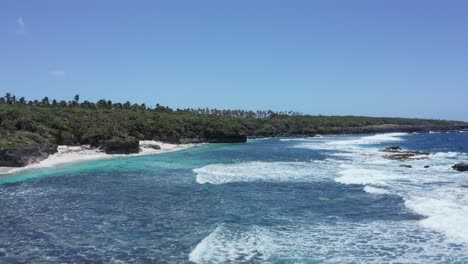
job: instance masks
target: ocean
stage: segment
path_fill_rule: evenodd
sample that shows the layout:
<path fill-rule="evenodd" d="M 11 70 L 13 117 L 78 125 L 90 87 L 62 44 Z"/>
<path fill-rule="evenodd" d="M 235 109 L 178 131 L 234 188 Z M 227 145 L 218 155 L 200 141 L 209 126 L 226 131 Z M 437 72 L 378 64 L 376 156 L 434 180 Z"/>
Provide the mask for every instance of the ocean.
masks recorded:
<path fill-rule="evenodd" d="M 468 263 L 468 189 L 460 186 L 468 184 L 468 172 L 457 172 L 450 167 L 458 162 L 468 162 L 468 132 L 415 134 L 397 133 L 370 135 L 336 136 L 305 138 L 273 138 L 250 140 L 245 144 L 204 144 L 187 150 L 159 155 L 120 158 L 90 162 L 20 174 L 0 179 L 0 263 Z M 428 159 L 404 162 L 385 159 L 379 150 L 388 146 L 400 146 L 405 149 L 431 152 Z M 413 167 L 400 167 L 402 163 Z"/>

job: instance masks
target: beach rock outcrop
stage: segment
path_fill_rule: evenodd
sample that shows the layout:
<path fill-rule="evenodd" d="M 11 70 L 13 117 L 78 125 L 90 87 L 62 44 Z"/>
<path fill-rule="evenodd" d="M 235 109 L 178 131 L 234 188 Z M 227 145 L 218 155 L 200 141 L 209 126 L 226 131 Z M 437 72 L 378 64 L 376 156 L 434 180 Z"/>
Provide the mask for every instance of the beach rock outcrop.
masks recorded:
<path fill-rule="evenodd" d="M 28 146 L 17 148 L 8 148 L 0 149 L 0 166 L 13 167 L 21 167 L 25 166 L 29 164 L 35 163 L 48 158 L 50 154 L 53 154 L 57 152 L 57 145 L 53 144 L 47 144 L 41 145 Z"/>
<path fill-rule="evenodd" d="M 139 153 L 140 150 L 139 141 L 135 139 L 127 138 L 123 139 L 119 138 L 114 138 L 110 140 L 105 140 L 100 142 L 100 149 L 104 151 L 105 151 L 106 154 L 128 154 Z"/>
<path fill-rule="evenodd" d="M 143 148 L 147 148 L 157 150 L 161 150 L 161 146 L 159 145 L 158 144 L 145 142 L 143 141 L 144 142 L 140 142 L 140 147 Z"/>
<path fill-rule="evenodd" d="M 411 165 L 403 164 L 402 164 L 398 166 L 401 166 L 399 167 L 412 168 L 412 167 Z"/>
<path fill-rule="evenodd" d="M 384 159 L 385 158 L 392 160 L 406 161 L 417 160 L 427 159 L 430 154 L 429 152 L 419 151 L 404 151 L 398 146 L 393 146 L 380 150 L 383 152 L 388 152 L 393 154 L 384 155 Z"/>
<path fill-rule="evenodd" d="M 402 150 L 401 147 L 397 146 L 391 146 L 389 147 L 385 147 L 387 148 L 380 150 L 383 152 L 398 152 Z"/>
<path fill-rule="evenodd" d="M 395 154 L 387 155 L 383 156 L 386 158 L 392 160 L 406 161 L 411 160 L 420 160 L 429 158 L 427 156 L 431 153 L 419 151 L 406 151 L 404 152 L 399 152 Z"/>
<path fill-rule="evenodd" d="M 459 163 L 452 166 L 452 168 L 456 170 L 461 172 L 468 171 L 468 163 Z"/>
<path fill-rule="evenodd" d="M 149 144 L 148 147 L 156 150 L 161 150 L 161 146 L 160 146 L 156 144 Z"/>

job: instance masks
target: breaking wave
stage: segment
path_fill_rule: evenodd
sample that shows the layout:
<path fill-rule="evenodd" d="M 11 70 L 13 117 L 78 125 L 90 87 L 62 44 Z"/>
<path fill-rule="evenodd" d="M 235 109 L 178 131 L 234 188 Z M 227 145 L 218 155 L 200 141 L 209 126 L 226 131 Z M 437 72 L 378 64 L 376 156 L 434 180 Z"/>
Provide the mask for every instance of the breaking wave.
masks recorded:
<path fill-rule="evenodd" d="M 422 226 L 442 233 L 453 242 L 468 244 L 468 230 L 465 225 L 468 218 L 468 193 L 459 186 L 466 184 L 466 175 L 455 172 L 451 167 L 454 163 L 467 161 L 467 153 L 449 152 L 439 152 L 429 155 L 427 160 L 417 160 L 404 162 L 413 168 L 400 168 L 401 162 L 385 159 L 379 149 L 368 145 L 388 142 L 392 143 L 404 140 L 404 133 L 391 133 L 380 135 L 364 137 L 358 139 L 340 140 L 333 139 L 316 142 L 301 143 L 294 146 L 300 148 L 323 149 L 332 149 L 338 152 L 329 155 L 338 158 L 335 162 L 340 163 L 340 169 L 336 175 L 335 181 L 339 183 L 364 185 L 364 191 L 374 194 L 395 194 L 404 198 L 406 207 L 427 218 L 419 222 Z"/>
<path fill-rule="evenodd" d="M 412 221 L 394 222 L 375 221 L 368 223 L 344 223 L 334 224 L 320 223 L 312 225 L 296 224 L 271 228 L 271 227 L 254 226 L 244 227 L 236 225 L 220 225 L 197 245 L 190 254 L 189 260 L 195 263 L 317 263 L 436 263 L 452 263 L 458 261 L 466 260 L 464 248 L 460 247 L 452 247 L 441 234 L 429 230 L 425 230 Z"/>
<path fill-rule="evenodd" d="M 190 255 L 190 260 L 196 263 L 245 262 L 273 262 L 278 259 L 294 262 L 362 263 L 420 263 L 422 256 L 427 263 L 439 263 L 468 262 L 468 231 L 466 227 L 468 216 L 468 192 L 459 186 L 466 184 L 466 174 L 455 172 L 451 167 L 455 162 L 468 162 L 466 153 L 450 152 L 439 152 L 429 155 L 428 159 L 403 162 L 385 159 L 379 149 L 373 145 L 387 142 L 391 144 L 404 141 L 407 133 L 390 133 L 379 135 L 359 137 L 342 137 L 308 138 L 291 140 L 291 147 L 316 150 L 332 150 L 325 161 L 297 162 L 262 162 L 258 161 L 228 164 L 212 164 L 195 170 L 197 183 L 223 184 L 233 182 L 254 182 L 258 181 L 287 182 L 309 182 L 329 180 L 348 185 L 362 185 L 364 191 L 370 195 L 399 195 L 404 201 L 404 205 L 410 210 L 426 218 L 418 221 L 392 221 L 333 225 L 329 224 L 307 225 L 283 227 L 263 227 L 235 228 L 222 224 L 196 246 Z M 403 164 L 410 165 L 411 168 L 399 166 Z"/>
<path fill-rule="evenodd" d="M 193 170 L 197 174 L 196 181 L 200 184 L 210 183 L 213 184 L 223 184 L 233 182 L 275 181 L 277 182 L 298 181 L 303 181 L 307 182 L 320 180 L 329 175 L 329 171 L 328 167 L 323 165 L 323 162 L 242 162 L 244 163 L 221 164 L 214 164 Z"/>

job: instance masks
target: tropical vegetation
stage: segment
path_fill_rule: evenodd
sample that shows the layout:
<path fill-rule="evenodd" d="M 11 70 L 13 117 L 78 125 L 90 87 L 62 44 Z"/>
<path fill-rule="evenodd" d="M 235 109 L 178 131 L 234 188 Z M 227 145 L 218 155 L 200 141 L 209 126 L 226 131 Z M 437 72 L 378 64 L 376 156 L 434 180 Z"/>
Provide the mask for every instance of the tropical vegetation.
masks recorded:
<path fill-rule="evenodd" d="M 175 109 L 157 104 L 153 107 L 143 104 L 127 102 L 121 103 L 103 99 L 96 102 L 80 101 L 80 96 L 76 95 L 69 101 L 50 99 L 46 96 L 41 100 L 30 100 L 7 93 L 0 100 L 0 147 L 5 148 L 47 143 L 71 145 L 76 144 L 90 144 L 96 147 L 101 140 L 107 140 L 113 138 L 133 138 L 141 140 L 158 140 L 177 143 L 194 142 L 202 142 L 208 139 L 232 135 L 244 135 L 250 137 L 294 136 L 309 136 L 320 134 L 364 133 L 398 131 L 418 131 L 468 129 L 468 123 L 456 121 L 398 118 L 365 117 L 359 116 L 313 116 L 291 111 L 287 112 L 235 110 L 226 110 L 202 108 L 198 109 Z"/>

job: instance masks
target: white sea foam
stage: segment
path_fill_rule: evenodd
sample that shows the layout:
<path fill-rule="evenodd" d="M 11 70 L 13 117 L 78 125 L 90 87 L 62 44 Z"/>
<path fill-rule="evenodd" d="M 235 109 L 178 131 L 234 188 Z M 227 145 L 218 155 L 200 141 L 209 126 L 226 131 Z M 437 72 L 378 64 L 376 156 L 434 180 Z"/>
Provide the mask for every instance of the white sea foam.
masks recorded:
<path fill-rule="evenodd" d="M 385 171 L 368 169 L 360 168 L 348 168 L 337 173 L 342 176 L 336 179 L 337 182 L 345 184 L 360 184 L 364 185 L 368 184 L 385 186 L 388 185 L 388 181 L 396 180 L 404 178 L 404 176 L 394 173 L 389 173 Z"/>
<path fill-rule="evenodd" d="M 441 158 L 456 158 L 463 155 L 463 153 L 455 152 L 438 152 L 430 155 L 431 158 L 436 158 L 434 159 Z"/>
<path fill-rule="evenodd" d="M 288 142 L 291 141 L 307 141 L 314 138 L 310 137 L 307 137 L 309 138 L 281 138 L 280 141 Z"/>
<path fill-rule="evenodd" d="M 468 243 L 468 230 L 467 226 L 468 222 L 468 193 L 465 189 L 459 188 L 443 188 L 431 191 L 429 195 L 419 196 L 412 196 L 405 201 L 405 205 L 416 212 L 428 217 L 420 222 L 422 226 L 444 233 L 452 241 L 460 243 Z"/>
<path fill-rule="evenodd" d="M 194 171 L 197 175 L 195 180 L 200 184 L 210 183 L 213 184 L 222 184 L 232 182 L 276 181 L 280 182 L 289 181 L 314 181 L 322 179 L 325 175 L 329 175 L 329 169 L 321 163 L 313 162 L 245 162 L 243 163 L 221 164 L 213 164 L 200 168 L 194 169 Z"/>
<path fill-rule="evenodd" d="M 319 142 L 309 142 L 299 143 L 294 147 L 316 149 L 331 149 L 336 151 L 328 156 L 337 158 L 336 162 L 342 163 L 334 181 L 344 184 L 358 184 L 365 185 L 364 191 L 375 194 L 383 194 L 390 193 L 399 195 L 405 199 L 405 205 L 415 212 L 427 217 L 419 223 L 423 226 L 442 233 L 453 242 L 464 243 L 468 244 L 468 230 L 466 226 L 468 222 L 468 203 L 467 192 L 458 186 L 467 183 L 466 176 L 453 170 L 451 166 L 458 162 L 468 162 L 468 157 L 466 153 L 450 152 L 439 152 L 429 155 L 427 159 L 404 162 L 413 168 L 404 168 L 400 167 L 401 162 L 390 160 L 384 158 L 385 153 L 380 152 L 378 148 L 373 148 L 365 145 L 388 142 L 393 143 L 404 140 L 402 132 L 357 138 L 329 139 Z M 423 168 L 429 164 L 430 168 Z"/>
<path fill-rule="evenodd" d="M 404 133 L 392 133 L 381 135 L 358 137 L 336 137 L 303 139 L 306 142 L 299 142 L 293 146 L 297 148 L 334 150 L 325 161 L 313 162 L 252 162 L 229 164 L 213 164 L 196 170 L 198 183 L 206 183 L 219 184 L 231 182 L 278 181 L 313 181 L 334 179 L 338 183 L 364 185 L 363 190 L 374 195 L 392 194 L 401 196 L 405 201 L 405 205 L 416 213 L 427 217 L 419 223 L 421 227 L 439 232 L 451 241 L 457 243 L 468 244 L 468 230 L 467 226 L 468 212 L 468 192 L 459 186 L 467 183 L 466 173 L 455 172 L 451 167 L 455 163 L 468 161 L 467 153 L 449 152 L 440 152 L 429 155 L 428 159 L 403 162 L 383 158 L 384 154 L 377 148 L 368 145 L 388 142 L 392 144 L 404 140 Z M 401 164 L 411 165 L 412 168 L 400 167 Z M 423 168 L 429 164 L 430 168 Z"/>
<path fill-rule="evenodd" d="M 312 225 L 299 224 L 271 227 L 252 226 L 248 227 L 221 225 L 199 243 L 190 254 L 190 261 L 197 263 L 240 263 L 250 262 L 263 263 L 275 263 L 279 260 L 286 263 L 444 263 L 448 263 L 462 260 L 466 252 L 459 248 L 452 248 L 442 235 L 419 226 L 413 221 L 396 222 L 376 221 L 365 223 L 351 223 L 343 222 L 336 224 L 317 223 Z"/>
<path fill-rule="evenodd" d="M 408 135 L 405 133 L 387 133 L 385 134 L 380 134 L 369 136 L 365 136 L 357 138 L 355 137 L 332 137 L 318 138 L 297 144 L 293 147 L 297 148 L 301 148 L 321 150 L 353 151 L 361 150 L 362 146 L 382 143 L 385 142 L 396 142 L 403 141 L 403 136 Z"/>
<path fill-rule="evenodd" d="M 388 190 L 381 188 L 374 187 L 367 185 L 364 187 L 364 191 L 368 193 L 375 194 L 389 194 L 390 192 Z"/>
<path fill-rule="evenodd" d="M 289 141 L 308 141 L 321 138 L 325 138 L 324 136 L 320 135 L 316 135 L 312 137 L 295 138 L 281 138 L 280 141 L 288 142 Z"/>
<path fill-rule="evenodd" d="M 407 133 L 387 133 L 385 134 L 380 134 L 369 136 L 365 136 L 357 139 L 347 140 L 332 141 L 328 143 L 330 144 L 339 145 L 365 145 L 376 144 L 386 142 L 394 142 L 403 141 L 404 139 L 400 137 L 407 135 Z"/>
<path fill-rule="evenodd" d="M 268 231 L 255 227 L 250 228 L 248 232 L 236 232 L 231 230 L 223 225 L 220 225 L 209 235 L 201 241 L 189 255 L 189 260 L 196 263 L 218 263 L 235 262 L 264 261 L 273 253 L 273 249 L 274 243 L 271 239 L 271 235 L 268 235 Z"/>

